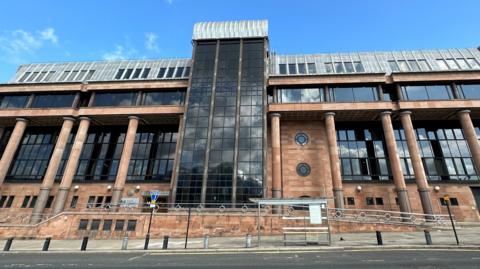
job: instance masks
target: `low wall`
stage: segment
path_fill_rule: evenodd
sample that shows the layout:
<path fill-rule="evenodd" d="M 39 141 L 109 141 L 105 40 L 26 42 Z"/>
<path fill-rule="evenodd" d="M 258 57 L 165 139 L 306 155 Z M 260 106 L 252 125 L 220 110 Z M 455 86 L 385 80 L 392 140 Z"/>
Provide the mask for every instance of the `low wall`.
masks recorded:
<path fill-rule="evenodd" d="M 146 213 L 83 213 L 65 212 L 36 225 L 0 225 L 0 238 L 14 237 L 19 238 L 31 238 L 40 239 L 48 237 L 55 239 L 77 239 L 88 236 L 94 239 L 108 239 L 121 238 L 127 235 L 131 238 L 143 238 L 147 233 L 150 215 Z M 218 213 L 196 212 L 191 214 L 189 230 L 189 237 L 200 237 L 206 234 L 213 236 L 243 236 L 247 234 L 257 234 L 257 215 L 253 213 Z M 167 235 L 171 237 L 184 237 L 186 233 L 188 214 L 184 212 L 170 212 L 153 214 L 151 229 L 151 236 L 156 239 Z M 330 223 L 330 229 L 332 233 L 358 232 L 391 231 L 403 232 L 416 230 L 418 228 L 401 225 L 349 223 L 336 221 Z M 303 227 L 304 220 L 289 221 L 287 226 L 280 215 L 265 214 L 260 217 L 260 227 L 262 235 L 273 235 L 282 233 L 282 227 L 289 226 Z M 90 227 L 92 220 L 100 220 L 100 230 L 91 231 Z M 81 219 L 89 221 L 88 230 L 79 230 L 79 224 Z M 136 220 L 136 228 L 128 232 L 126 223 L 130 220 Z M 105 220 L 113 222 L 110 231 L 104 231 L 102 227 Z M 115 224 L 117 220 L 124 220 L 125 224 L 122 230 L 115 230 Z"/>

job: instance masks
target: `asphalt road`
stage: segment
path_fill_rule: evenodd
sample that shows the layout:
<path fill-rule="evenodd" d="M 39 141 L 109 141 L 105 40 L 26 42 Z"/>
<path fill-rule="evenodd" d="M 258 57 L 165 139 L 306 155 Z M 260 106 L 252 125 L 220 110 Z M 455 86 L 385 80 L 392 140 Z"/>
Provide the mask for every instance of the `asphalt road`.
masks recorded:
<path fill-rule="evenodd" d="M 365 250 L 360 251 L 333 251 L 311 252 L 291 252 L 271 253 L 267 252 L 253 253 L 214 253 L 192 254 L 172 254 L 131 252 L 125 253 L 25 253 L 0 253 L 0 268 L 133 268 L 137 269 L 144 268 L 194 268 L 198 269 L 209 268 L 263 268 L 267 269 L 290 268 L 404 268 L 420 268 L 424 269 L 443 268 L 480 268 L 480 251 L 474 250 Z"/>

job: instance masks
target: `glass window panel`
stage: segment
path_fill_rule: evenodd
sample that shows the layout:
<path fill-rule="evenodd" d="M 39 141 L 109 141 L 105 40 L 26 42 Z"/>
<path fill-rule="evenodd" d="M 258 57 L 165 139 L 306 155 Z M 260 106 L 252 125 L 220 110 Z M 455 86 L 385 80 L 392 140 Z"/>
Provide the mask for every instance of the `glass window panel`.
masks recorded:
<path fill-rule="evenodd" d="M 166 72 L 166 68 L 161 68 L 160 67 L 159 72 L 157 76 L 157 78 L 162 78 L 164 77 Z"/>
<path fill-rule="evenodd" d="M 175 71 L 175 67 L 169 67 L 167 72 L 166 77 L 169 78 L 173 77 Z"/>
<path fill-rule="evenodd" d="M 346 62 L 344 63 L 345 65 L 345 69 L 347 73 L 353 73 L 355 71 L 353 65 L 353 63 L 351 62 Z"/>
<path fill-rule="evenodd" d="M 1 109 L 12 108 L 21 108 L 25 107 L 26 104 L 29 96 L 27 95 L 2 95 L 4 96 L 0 96 L 0 107 Z"/>
<path fill-rule="evenodd" d="M 127 69 L 125 74 L 123 78 L 124 79 L 130 79 L 131 76 L 133 72 L 133 69 Z"/>
<path fill-rule="evenodd" d="M 467 61 L 470 66 L 475 69 L 476 69 L 480 68 L 480 66 L 477 60 L 473 58 L 467 58 Z"/>
<path fill-rule="evenodd" d="M 279 73 L 282 74 L 287 74 L 286 65 L 287 64 L 279 64 Z"/>
<path fill-rule="evenodd" d="M 419 59 L 418 62 L 419 65 L 421 70 L 424 71 L 429 71 L 431 70 L 426 60 L 424 59 Z"/>
<path fill-rule="evenodd" d="M 446 61 L 448 65 L 450 68 L 451 69 L 459 69 L 459 67 L 455 61 L 454 59 L 446 59 Z"/>
<path fill-rule="evenodd" d="M 330 62 L 328 62 L 324 64 L 326 73 L 331 73 L 335 72 L 333 70 L 333 64 Z"/>
<path fill-rule="evenodd" d="M 398 63 L 400 70 L 401 71 L 405 72 L 410 70 L 409 69 L 407 62 L 404 60 L 398 60 Z"/>
<path fill-rule="evenodd" d="M 355 101 L 353 93 L 352 88 L 336 87 L 338 88 L 331 88 L 331 89 L 333 93 L 334 100 L 337 102 L 351 102 Z"/>
<path fill-rule="evenodd" d="M 45 94 L 36 94 L 33 102 L 31 106 L 33 108 L 65 107 L 70 107 L 73 105 L 73 101 L 75 97 L 75 94 L 71 93 L 72 94 L 51 94 L 53 95 Z"/>
<path fill-rule="evenodd" d="M 388 61 L 389 66 L 390 68 L 393 72 L 400 71 L 400 70 L 396 62 L 397 61 Z"/>
<path fill-rule="evenodd" d="M 136 68 L 133 74 L 132 79 L 138 79 L 140 76 L 142 70 L 141 68 L 137 68 L 137 70 Z"/>
<path fill-rule="evenodd" d="M 149 68 L 145 68 L 143 71 L 141 78 L 143 79 L 147 78 L 151 69 Z"/>
<path fill-rule="evenodd" d="M 376 96 L 376 88 L 370 87 L 354 87 L 356 88 L 352 88 L 352 89 L 354 96 L 355 101 L 374 101 L 377 99 Z"/>
<path fill-rule="evenodd" d="M 175 77 L 178 78 L 182 77 L 183 71 L 184 71 L 184 67 L 178 67 L 176 72 Z"/>
<path fill-rule="evenodd" d="M 433 86 L 426 86 L 427 92 L 429 96 L 429 99 L 450 99 L 450 87 L 446 85 L 437 85 Z"/>
<path fill-rule="evenodd" d="M 298 73 L 301 74 L 306 74 L 306 68 L 305 63 L 299 63 L 298 66 Z"/>
<path fill-rule="evenodd" d="M 297 64 L 288 64 L 289 72 L 289 74 L 297 74 L 296 65 Z"/>
<path fill-rule="evenodd" d="M 307 63 L 308 69 L 308 73 L 311 74 L 315 74 L 316 72 L 316 67 L 315 63 Z"/>
<path fill-rule="evenodd" d="M 159 91 L 157 92 L 145 92 L 144 95 L 144 105 L 179 105 L 183 104 L 184 98 L 184 92 L 182 91 Z"/>
<path fill-rule="evenodd" d="M 123 93 L 118 92 L 114 93 L 110 92 L 97 92 L 94 97 L 93 106 L 129 106 L 133 105 L 134 101 L 134 97 L 136 96 L 136 93 L 132 92 L 121 92 Z"/>
<path fill-rule="evenodd" d="M 345 72 L 342 62 L 335 62 L 335 69 L 336 73 L 343 73 Z"/>
<path fill-rule="evenodd" d="M 445 60 L 443 59 L 437 59 L 436 62 L 438 66 L 440 69 L 441 70 L 448 70 L 449 68 Z"/>
<path fill-rule="evenodd" d="M 462 58 L 457 58 L 457 62 L 459 65 L 461 69 L 470 69 L 470 68 L 466 60 Z"/>
<path fill-rule="evenodd" d="M 459 87 L 461 90 L 463 94 L 464 98 L 469 99 L 480 99 L 480 84 L 462 84 L 464 85 L 459 85 Z"/>
<path fill-rule="evenodd" d="M 425 86 L 404 86 L 403 89 L 406 94 L 407 99 L 410 100 L 428 100 L 428 97 L 427 92 L 425 88 Z"/>
<path fill-rule="evenodd" d="M 408 62 L 413 71 L 420 71 L 420 67 L 417 62 L 418 61 L 412 60 L 408 60 Z"/>
<path fill-rule="evenodd" d="M 365 69 L 362 63 L 363 62 L 356 61 L 355 63 L 354 61 L 355 67 L 356 72 L 365 72 Z"/>

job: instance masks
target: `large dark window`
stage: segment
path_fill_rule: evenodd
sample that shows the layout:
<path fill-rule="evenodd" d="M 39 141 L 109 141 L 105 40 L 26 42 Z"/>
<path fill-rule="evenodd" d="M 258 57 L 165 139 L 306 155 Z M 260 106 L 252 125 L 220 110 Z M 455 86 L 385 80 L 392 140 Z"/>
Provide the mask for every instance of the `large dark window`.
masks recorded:
<path fill-rule="evenodd" d="M 324 101 L 323 94 L 323 90 L 320 88 L 304 88 L 300 89 L 278 89 L 278 102 L 283 103 L 303 103 L 320 102 Z"/>
<path fill-rule="evenodd" d="M 335 102 L 357 102 L 374 101 L 378 100 L 376 87 L 332 87 L 334 88 L 329 88 L 331 100 Z"/>
<path fill-rule="evenodd" d="M 391 178 L 389 171 L 389 165 L 385 143 L 383 137 L 382 129 L 378 127 L 366 128 L 354 128 L 348 127 L 344 128 L 340 125 L 337 131 L 337 140 L 340 160 L 341 164 L 342 178 L 345 180 L 387 180 Z"/>
<path fill-rule="evenodd" d="M 438 128 L 433 124 L 420 122 L 414 125 L 419 125 L 415 129 L 424 167 L 428 180 L 478 180 L 478 178 L 467 143 L 460 128 L 453 123 L 451 124 L 446 123 L 447 128 Z M 400 151 L 400 155 L 404 160 L 404 173 L 410 175 L 406 178 L 414 179 L 413 170 L 411 166 L 404 134 L 402 130 L 395 130 L 397 138 L 397 144 L 402 144 L 404 153 L 403 158 Z"/>
<path fill-rule="evenodd" d="M 143 105 L 182 105 L 184 102 L 184 93 L 186 92 L 179 90 L 175 91 L 163 91 L 145 92 L 144 94 L 144 98 Z"/>
<path fill-rule="evenodd" d="M 130 106 L 134 105 L 137 94 L 138 93 L 132 92 L 96 92 L 94 97 L 93 106 Z"/>
<path fill-rule="evenodd" d="M 28 129 L 22 139 L 6 178 L 13 180 L 39 180 L 43 179 L 54 145 L 57 133 L 49 128 L 36 129 Z"/>
<path fill-rule="evenodd" d="M 402 86 L 402 91 L 405 99 L 410 100 L 436 100 L 453 99 L 451 91 L 450 86 L 446 85 L 418 85 L 414 86 Z"/>
<path fill-rule="evenodd" d="M 0 95 L 0 109 L 15 108 L 24 108 L 26 105 L 29 95 Z"/>
<path fill-rule="evenodd" d="M 160 131 L 165 128 L 150 126 L 149 131 L 145 130 L 141 130 L 136 134 L 135 141 L 128 171 L 127 180 L 155 180 L 170 181 L 172 173 L 174 160 L 177 137 L 177 133 L 171 130 Z"/>
<path fill-rule="evenodd" d="M 76 175 L 75 176 L 75 180 L 115 180 L 116 175 L 125 137 L 125 128 L 108 128 L 108 130 L 103 129 L 99 130 L 94 130 L 88 134 L 80 159 Z"/>
<path fill-rule="evenodd" d="M 31 107 L 34 108 L 45 108 L 66 107 L 72 107 L 74 99 L 75 99 L 75 94 L 73 93 L 61 94 L 42 94 L 38 93 L 40 94 L 35 94 L 33 102 Z"/>
<path fill-rule="evenodd" d="M 468 99 L 480 99 L 480 84 L 461 84 L 457 86 L 463 98 Z"/>

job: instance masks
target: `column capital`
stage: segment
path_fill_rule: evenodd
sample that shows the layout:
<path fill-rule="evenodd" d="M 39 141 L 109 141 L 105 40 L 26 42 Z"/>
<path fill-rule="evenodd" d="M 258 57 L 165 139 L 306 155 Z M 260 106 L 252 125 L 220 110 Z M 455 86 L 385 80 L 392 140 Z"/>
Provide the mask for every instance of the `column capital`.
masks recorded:
<path fill-rule="evenodd" d="M 467 114 L 470 114 L 471 112 L 471 110 L 465 109 L 463 110 L 461 110 L 456 113 L 459 114 L 465 114 L 463 113 Z"/>
<path fill-rule="evenodd" d="M 140 117 L 136 116 L 135 116 L 131 115 L 133 116 L 128 116 L 128 119 L 131 120 L 140 120 Z"/>
<path fill-rule="evenodd" d="M 334 112 L 326 112 L 325 111 L 324 116 L 334 116 L 337 114 Z"/>
<path fill-rule="evenodd" d="M 77 120 L 75 118 L 66 116 L 67 117 L 63 117 L 63 120 L 66 121 L 70 121 L 74 122 Z"/>
<path fill-rule="evenodd" d="M 392 113 L 393 112 L 386 110 L 388 111 L 384 111 L 380 112 L 380 114 L 381 116 L 386 115 L 391 115 Z"/>
<path fill-rule="evenodd" d="M 404 110 L 406 111 L 402 111 L 398 114 L 400 114 L 400 116 L 406 115 L 410 115 L 413 113 L 409 110 Z"/>
<path fill-rule="evenodd" d="M 79 120 L 83 121 L 84 120 L 91 121 L 91 118 L 85 116 L 81 116 L 80 118 L 79 116 Z"/>
<path fill-rule="evenodd" d="M 29 120 L 25 118 L 19 118 L 21 117 L 17 118 L 16 117 L 16 121 L 21 121 L 28 122 Z"/>
<path fill-rule="evenodd" d="M 279 113 L 270 113 L 269 116 L 271 118 L 276 117 L 280 118 L 281 116 L 281 114 Z"/>

